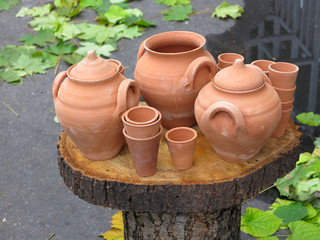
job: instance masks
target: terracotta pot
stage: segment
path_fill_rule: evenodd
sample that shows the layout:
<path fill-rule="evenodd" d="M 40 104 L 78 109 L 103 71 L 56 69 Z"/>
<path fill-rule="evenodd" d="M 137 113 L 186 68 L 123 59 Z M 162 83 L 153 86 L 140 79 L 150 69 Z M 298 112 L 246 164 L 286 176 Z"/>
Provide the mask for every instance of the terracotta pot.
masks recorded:
<path fill-rule="evenodd" d="M 219 70 L 220 70 L 227 67 L 232 66 L 235 60 L 238 59 L 242 59 L 244 62 L 244 57 L 242 55 L 234 53 L 223 53 L 218 56 L 218 66 Z"/>
<path fill-rule="evenodd" d="M 199 127 L 214 149 L 219 156 L 224 159 L 231 162 L 239 162 L 246 161 L 253 158 L 262 148 L 277 126 L 281 115 L 281 103 L 277 94 L 271 85 L 266 83 L 268 77 L 263 72 L 260 68 L 249 64 L 244 65 L 243 60 L 238 59 L 232 66 L 219 71 L 212 81 L 201 90 L 195 102 L 195 114 Z"/>
<path fill-rule="evenodd" d="M 276 62 L 269 60 L 259 59 L 261 60 L 252 61 L 254 62 L 250 63 L 258 67 L 263 70 L 266 75 L 269 76 L 269 65 Z"/>
<path fill-rule="evenodd" d="M 274 87 L 274 88 L 278 94 L 279 97 L 282 102 L 287 102 L 292 100 L 294 95 L 294 93 L 296 89 L 296 85 L 292 88 L 290 88 L 286 89 Z"/>
<path fill-rule="evenodd" d="M 215 61 L 211 54 L 203 48 L 205 43 L 205 38 L 198 34 L 191 32 L 179 31 L 168 32 L 160 33 L 150 37 L 143 41 L 138 51 L 137 62 L 134 74 L 134 78 L 138 82 L 142 97 L 146 101 L 148 105 L 153 107 L 160 111 L 162 115 L 162 125 L 167 129 L 180 126 L 191 126 L 195 124 L 194 111 L 194 102 L 201 88 L 210 81 L 217 71 Z"/>
<path fill-rule="evenodd" d="M 118 70 L 123 76 L 124 74 L 124 68 L 122 64 L 119 60 L 113 59 L 108 59 L 109 61 L 117 65 L 119 69 Z"/>
<path fill-rule="evenodd" d="M 299 67 L 294 64 L 285 62 L 277 62 L 270 65 L 269 66 L 269 76 L 273 86 L 278 88 L 287 89 L 294 88 L 299 69 Z"/>
<path fill-rule="evenodd" d="M 143 125 L 152 123 L 158 120 L 159 116 L 159 111 L 151 107 L 147 106 L 137 106 L 127 110 L 124 114 L 124 120 L 129 123 L 136 125 Z"/>
<path fill-rule="evenodd" d="M 124 135 L 130 151 L 132 160 L 137 174 L 140 176 L 145 177 L 151 176 L 155 174 L 157 170 L 157 162 L 159 145 L 161 137 L 162 131 L 162 127 L 160 127 L 157 134 L 153 137 L 141 139 L 134 138 L 130 136 L 126 133 L 125 129 L 123 129 L 123 135 Z"/>
<path fill-rule="evenodd" d="M 281 117 L 280 121 L 276 129 L 272 135 L 272 137 L 280 137 L 284 135 L 285 133 L 286 128 L 291 115 L 291 113 L 293 109 L 293 107 L 290 107 L 292 108 L 286 110 L 282 110 Z"/>
<path fill-rule="evenodd" d="M 158 118 L 154 121 L 150 123 L 142 124 L 134 124 L 127 121 L 125 116 L 127 115 L 123 113 L 122 117 L 122 121 L 127 134 L 132 137 L 141 139 L 151 137 L 157 134 L 159 130 L 162 118 L 162 116 L 160 112 L 156 110 L 157 112 Z"/>
<path fill-rule="evenodd" d="M 294 99 L 294 97 L 292 100 L 285 102 L 281 102 L 282 107 L 282 111 L 291 109 L 293 107 Z"/>
<path fill-rule="evenodd" d="M 122 127 L 121 116 L 127 109 L 137 105 L 139 100 L 139 90 L 135 81 L 126 78 L 120 73 L 117 65 L 110 61 L 97 57 L 93 51 L 89 51 L 87 56 L 80 62 L 72 66 L 66 71 L 59 73 L 54 81 L 52 89 L 54 103 L 57 116 L 62 127 L 76 145 L 87 158 L 93 160 L 100 160 L 109 159 L 113 157 L 120 151 L 124 141 L 122 133 Z"/>
<path fill-rule="evenodd" d="M 196 144 L 197 133 L 194 129 L 186 127 L 178 127 L 170 130 L 165 134 L 165 136 L 174 166 L 176 169 L 183 170 L 191 168 L 193 164 L 194 155 Z"/>

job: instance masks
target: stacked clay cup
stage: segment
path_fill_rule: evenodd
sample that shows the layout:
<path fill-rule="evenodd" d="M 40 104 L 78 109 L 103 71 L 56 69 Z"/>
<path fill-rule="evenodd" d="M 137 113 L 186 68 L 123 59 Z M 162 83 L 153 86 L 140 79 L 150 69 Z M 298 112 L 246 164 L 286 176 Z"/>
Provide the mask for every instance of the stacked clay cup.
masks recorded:
<path fill-rule="evenodd" d="M 284 135 L 293 107 L 294 97 L 294 93 L 296 88 L 295 84 L 299 69 L 299 67 L 294 64 L 285 62 L 277 62 L 269 65 L 269 75 L 272 85 L 278 94 L 282 104 L 282 112 L 281 119 L 276 130 L 275 131 L 272 136 L 275 137 L 280 137 Z"/>
<path fill-rule="evenodd" d="M 146 177 L 151 176 L 155 174 L 157 170 L 157 162 L 159 145 L 161 137 L 162 129 L 161 122 L 162 116 L 160 112 L 154 108 L 147 106 L 138 106 L 130 109 L 125 112 L 122 116 L 122 121 L 124 126 L 123 131 L 123 135 L 124 135 L 129 148 L 135 169 L 137 174 L 142 177 Z"/>
<path fill-rule="evenodd" d="M 228 67 L 232 66 L 236 59 L 239 59 L 244 60 L 244 57 L 242 55 L 235 53 L 223 53 L 219 55 L 218 56 L 218 71 L 227 67 Z"/>

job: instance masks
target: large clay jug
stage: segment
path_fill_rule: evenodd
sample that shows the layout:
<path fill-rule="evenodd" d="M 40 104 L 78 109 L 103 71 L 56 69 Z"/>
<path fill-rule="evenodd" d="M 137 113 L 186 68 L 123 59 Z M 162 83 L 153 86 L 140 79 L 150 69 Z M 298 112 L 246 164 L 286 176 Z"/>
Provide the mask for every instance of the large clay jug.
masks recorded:
<path fill-rule="evenodd" d="M 200 92 L 195 103 L 195 114 L 199 127 L 218 155 L 223 159 L 232 162 L 241 162 L 249 160 L 256 156 L 269 138 L 275 130 L 281 117 L 281 102 L 276 92 L 270 84 L 270 81 L 260 68 L 253 65 L 244 65 L 243 60 L 238 59 L 232 66 L 219 71 L 209 84 L 206 85 Z"/>
<path fill-rule="evenodd" d="M 194 102 L 201 88 L 208 83 L 217 71 L 215 60 L 209 52 L 204 49 L 205 38 L 197 33 L 184 31 L 167 32 L 160 33 L 150 37 L 143 41 L 138 51 L 137 62 L 134 74 L 134 78 L 138 83 L 142 96 L 149 106 L 153 107 L 160 111 L 162 115 L 162 125 L 168 129 L 180 126 L 191 126 L 195 124 L 194 109 Z"/>
<path fill-rule="evenodd" d="M 91 160 L 103 160 L 112 158 L 120 152 L 124 142 L 124 138 L 122 132 L 123 124 L 122 126 L 121 116 L 127 109 L 137 105 L 139 100 L 139 89 L 136 82 L 125 78 L 120 72 L 120 66 L 113 61 L 105 60 L 96 56 L 94 52 L 90 51 L 86 57 L 80 62 L 70 67 L 69 69 L 58 74 L 54 81 L 52 90 L 54 103 L 57 116 L 62 127 L 67 134 L 86 157 Z"/>

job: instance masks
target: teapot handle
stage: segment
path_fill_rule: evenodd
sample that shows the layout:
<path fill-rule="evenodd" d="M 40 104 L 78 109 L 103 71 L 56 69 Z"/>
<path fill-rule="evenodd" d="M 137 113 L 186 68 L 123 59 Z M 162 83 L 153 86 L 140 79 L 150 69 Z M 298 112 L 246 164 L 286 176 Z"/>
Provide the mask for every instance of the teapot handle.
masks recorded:
<path fill-rule="evenodd" d="M 58 74 L 54 80 L 52 87 L 52 92 L 53 98 L 54 104 L 58 95 L 58 91 L 62 82 L 66 77 L 67 75 L 67 71 L 63 71 Z"/>
<path fill-rule="evenodd" d="M 214 103 L 206 110 L 201 118 L 201 122 L 205 129 L 209 129 L 215 131 L 213 132 L 217 132 L 217 130 L 213 128 L 211 124 L 210 123 L 217 113 L 221 112 L 225 112 L 229 114 L 233 120 L 235 124 L 235 129 L 233 133 L 234 136 L 242 133 L 246 131 L 246 124 L 242 113 L 239 108 L 235 105 L 229 102 L 224 101 L 220 101 L 215 103 Z"/>
<path fill-rule="evenodd" d="M 209 80 L 214 77 L 217 72 L 217 66 L 215 60 L 213 60 L 206 56 L 202 56 L 197 58 L 191 62 L 191 63 L 186 70 L 182 78 L 181 79 L 185 90 L 188 91 L 192 89 L 195 83 L 195 78 L 198 71 L 202 68 L 208 67 L 209 71 Z M 206 82 L 202 84 L 201 88 L 206 84 L 210 81 L 206 81 Z"/>
<path fill-rule="evenodd" d="M 251 64 L 249 64 L 245 65 L 259 70 L 262 74 L 265 81 L 266 82 L 270 85 L 272 86 L 272 84 L 270 79 L 265 73 L 262 69 L 255 65 Z"/>
<path fill-rule="evenodd" d="M 138 51 L 137 57 L 137 61 L 141 58 L 144 53 L 146 49 L 145 48 L 145 43 L 147 39 L 145 39 L 140 45 Z"/>
<path fill-rule="evenodd" d="M 139 100 L 140 96 L 140 90 L 138 86 L 137 82 L 131 79 L 124 79 L 121 83 L 118 89 L 117 98 L 117 104 L 115 112 L 116 117 L 121 117 L 122 114 L 130 108 L 131 108 L 138 105 Z"/>

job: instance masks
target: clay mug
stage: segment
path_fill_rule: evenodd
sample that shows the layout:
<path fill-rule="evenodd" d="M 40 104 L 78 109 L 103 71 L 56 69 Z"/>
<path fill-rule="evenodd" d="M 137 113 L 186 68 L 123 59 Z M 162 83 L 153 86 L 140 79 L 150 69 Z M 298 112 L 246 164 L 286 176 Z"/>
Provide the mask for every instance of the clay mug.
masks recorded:
<path fill-rule="evenodd" d="M 244 64 L 243 60 L 237 59 L 231 67 L 225 68 L 218 72 L 211 82 L 200 91 L 195 103 L 195 114 L 199 127 L 214 149 L 217 154 L 223 159 L 230 162 L 242 162 L 247 161 L 255 157 L 275 130 L 279 122 L 281 115 L 281 103 L 277 94 L 271 85 L 267 83 L 268 78 L 259 67 L 249 64 Z"/>
<path fill-rule="evenodd" d="M 166 132 L 165 136 L 170 153 L 173 163 L 173 164 L 176 169 L 183 170 L 191 168 L 193 164 L 195 148 L 196 144 L 197 133 L 194 129 L 186 127 L 177 127 L 170 130 Z"/>
<path fill-rule="evenodd" d="M 274 88 L 278 94 L 279 98 L 280 98 L 281 102 L 287 102 L 293 99 L 294 93 L 296 89 L 296 85 L 292 88 L 288 88 L 286 89 L 274 87 Z"/>
<path fill-rule="evenodd" d="M 294 88 L 299 69 L 299 67 L 294 64 L 285 62 L 275 62 L 277 63 L 270 64 L 269 67 L 269 76 L 273 86 L 278 88 L 287 89 Z"/>
<path fill-rule="evenodd" d="M 141 44 L 138 51 L 136 69 L 135 67 L 134 77 L 138 84 L 141 91 L 141 95 L 148 105 L 153 107 L 160 111 L 162 115 L 162 125 L 168 129 L 180 126 L 192 126 L 195 124 L 194 109 L 194 102 L 201 88 L 210 81 L 210 80 L 217 72 L 215 60 L 209 52 L 204 49 L 205 42 L 205 38 L 197 33 L 185 31 L 174 31 L 170 32 L 165 32 L 154 35 L 144 40 Z"/>
<path fill-rule="evenodd" d="M 242 55 L 234 53 L 223 53 L 219 55 L 218 56 L 218 69 L 220 70 L 227 67 L 232 66 L 233 64 L 236 59 L 240 59 L 244 60 L 244 57 Z"/>
<path fill-rule="evenodd" d="M 138 175 L 142 177 L 147 177 L 151 176 L 155 174 L 157 170 L 157 163 L 159 146 L 162 133 L 162 127 L 160 126 L 157 134 L 151 137 L 142 139 L 133 137 L 128 135 L 124 127 L 123 134 L 127 142 L 135 170 Z"/>
<path fill-rule="evenodd" d="M 162 118 L 162 116 L 160 112 L 155 109 L 151 108 L 156 112 L 157 118 L 153 121 L 148 123 L 142 124 L 135 124 L 131 122 L 128 121 L 129 117 L 126 117 L 126 111 L 122 116 L 122 120 L 124 128 L 128 136 L 132 137 L 133 138 L 142 139 L 152 137 L 156 135 L 159 131 Z M 141 106 L 141 108 L 145 109 L 146 108 Z M 131 109 L 127 110 L 130 111 L 130 110 Z M 127 115 L 130 116 L 130 114 Z"/>
<path fill-rule="evenodd" d="M 294 99 L 294 97 L 292 100 L 284 102 L 281 102 L 282 107 L 282 111 L 285 110 L 287 110 L 293 107 Z"/>
<path fill-rule="evenodd" d="M 262 69 L 267 76 L 269 76 L 269 65 L 276 62 L 274 62 L 274 61 L 262 59 L 258 59 L 260 60 L 256 60 L 251 63 L 251 64 L 256 66 Z"/>
<path fill-rule="evenodd" d="M 52 91 L 55 110 L 60 123 L 64 130 L 84 155 L 86 157 L 91 160 L 103 160 L 112 158 L 119 153 L 124 143 L 124 138 L 122 132 L 123 126 L 121 120 L 122 114 L 129 108 L 136 106 L 139 101 L 139 89 L 136 82 L 130 79 L 127 79 L 120 73 L 119 66 L 111 61 L 100 58 L 95 55 L 94 51 L 89 51 L 86 57 L 78 63 L 72 66 L 66 71 L 59 73 L 53 82 Z"/>
<path fill-rule="evenodd" d="M 136 125 L 144 125 L 152 123 L 158 120 L 159 116 L 159 111 L 151 107 L 147 106 L 137 106 L 132 108 L 131 108 L 124 113 L 124 118 L 126 122 Z"/>
<path fill-rule="evenodd" d="M 288 122 L 290 118 L 293 107 L 290 107 L 292 108 L 286 110 L 282 110 L 281 117 L 280 121 L 277 127 L 272 135 L 272 137 L 282 137 L 285 133 L 285 131 L 287 127 Z"/>

